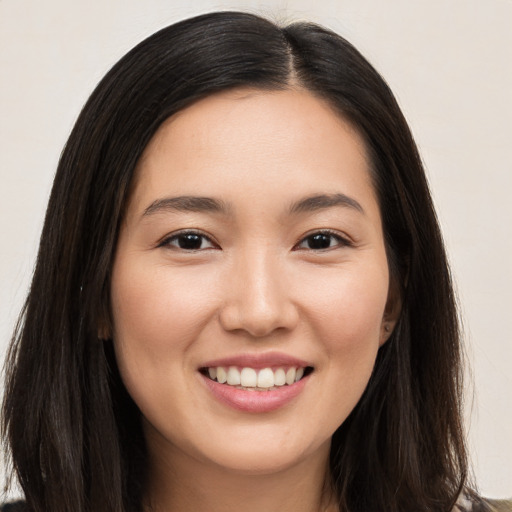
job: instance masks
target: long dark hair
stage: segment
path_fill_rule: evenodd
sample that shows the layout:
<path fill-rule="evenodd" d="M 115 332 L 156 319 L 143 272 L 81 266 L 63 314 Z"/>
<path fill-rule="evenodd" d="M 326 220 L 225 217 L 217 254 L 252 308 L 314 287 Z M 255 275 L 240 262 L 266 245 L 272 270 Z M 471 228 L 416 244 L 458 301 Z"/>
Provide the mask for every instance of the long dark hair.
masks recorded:
<path fill-rule="evenodd" d="M 389 341 L 380 350 L 373 374 L 361 401 L 333 436 L 330 463 L 333 487 L 342 511 L 450 511 L 468 476 L 461 416 L 461 351 L 456 308 L 445 253 L 422 164 L 405 119 L 385 81 L 352 45 L 336 34 L 310 23 L 296 23 L 282 28 L 265 19 L 247 13 L 225 12 L 198 16 L 163 29 L 139 44 L 118 62 L 96 88 L 81 113 L 62 154 L 50 198 L 31 288 L 14 335 L 6 366 L 6 392 L 3 407 L 3 435 L 30 510 L 60 512 L 140 512 L 145 485 L 146 453 L 139 412 L 121 383 L 110 342 L 98 339 L 100 326 L 109 325 L 109 279 L 116 241 L 134 170 L 144 148 L 164 120 L 200 98 L 229 88 L 248 87 L 271 90 L 303 87 L 326 101 L 364 137 L 371 160 L 371 171 L 380 206 L 393 286 L 402 303 L 401 317 Z"/>

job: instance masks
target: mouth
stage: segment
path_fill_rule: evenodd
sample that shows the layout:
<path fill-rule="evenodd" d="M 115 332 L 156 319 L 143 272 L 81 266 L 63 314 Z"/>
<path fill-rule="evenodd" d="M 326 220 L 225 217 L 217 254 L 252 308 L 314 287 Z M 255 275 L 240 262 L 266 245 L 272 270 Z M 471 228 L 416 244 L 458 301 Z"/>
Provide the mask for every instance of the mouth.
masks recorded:
<path fill-rule="evenodd" d="M 271 391 L 295 384 L 311 374 L 315 370 L 310 366 L 284 366 L 256 368 L 246 366 L 242 367 L 236 366 L 210 366 L 200 368 L 199 372 L 212 381 L 241 390 L 262 392 Z"/>
<path fill-rule="evenodd" d="M 315 370 L 314 366 L 310 365 L 308 361 L 297 358 L 289 354 L 278 352 L 238 354 L 204 362 L 198 370 L 206 389 L 222 404 L 244 413 L 269 413 L 282 409 L 286 410 L 299 400 L 311 380 L 310 376 Z"/>

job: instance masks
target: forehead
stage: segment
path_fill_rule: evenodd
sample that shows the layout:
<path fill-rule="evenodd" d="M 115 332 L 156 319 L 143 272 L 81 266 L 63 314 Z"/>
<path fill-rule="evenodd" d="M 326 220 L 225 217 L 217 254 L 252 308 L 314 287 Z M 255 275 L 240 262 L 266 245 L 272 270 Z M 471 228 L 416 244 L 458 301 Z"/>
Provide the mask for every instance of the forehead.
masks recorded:
<path fill-rule="evenodd" d="M 373 195 L 366 148 L 362 138 L 354 128 L 325 101 L 304 90 L 265 91 L 244 89 L 224 92 L 207 97 L 176 114 L 162 125 L 146 148 L 138 164 L 131 202 L 140 203 L 139 208 L 152 197 L 168 193 L 212 195 L 225 194 L 226 189 L 246 189 L 255 193 L 287 192 L 305 195 L 320 191 L 324 193 L 345 192 L 339 188 L 366 189 L 365 193 Z"/>

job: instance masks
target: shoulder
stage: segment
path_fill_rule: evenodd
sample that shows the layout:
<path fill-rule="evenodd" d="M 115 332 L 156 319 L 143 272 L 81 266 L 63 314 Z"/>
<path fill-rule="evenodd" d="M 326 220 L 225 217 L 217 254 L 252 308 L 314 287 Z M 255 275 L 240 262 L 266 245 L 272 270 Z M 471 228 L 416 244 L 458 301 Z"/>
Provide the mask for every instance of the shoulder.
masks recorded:
<path fill-rule="evenodd" d="M 494 500 L 479 498 L 471 498 L 463 494 L 459 498 L 452 512 L 512 512 L 512 501 L 504 500 Z"/>
<path fill-rule="evenodd" d="M 512 512 L 512 500 L 484 500 L 488 504 L 489 508 L 490 511 L 495 512 Z"/>

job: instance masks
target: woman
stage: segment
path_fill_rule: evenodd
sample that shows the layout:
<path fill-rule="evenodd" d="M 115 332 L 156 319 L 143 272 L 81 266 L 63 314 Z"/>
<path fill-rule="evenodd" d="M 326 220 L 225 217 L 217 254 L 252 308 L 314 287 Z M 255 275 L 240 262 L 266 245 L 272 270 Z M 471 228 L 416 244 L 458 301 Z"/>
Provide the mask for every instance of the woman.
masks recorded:
<path fill-rule="evenodd" d="M 103 79 L 83 109 L 63 153 L 52 190 L 32 286 L 9 354 L 3 428 L 28 511 L 111 511 L 262 510 L 327 511 L 493 510 L 470 490 L 462 426 L 460 340 L 449 270 L 420 158 L 404 118 L 383 79 L 348 42 L 325 29 L 304 23 L 281 28 L 254 15 L 220 12 L 187 20 L 162 30 L 134 48 Z"/>

